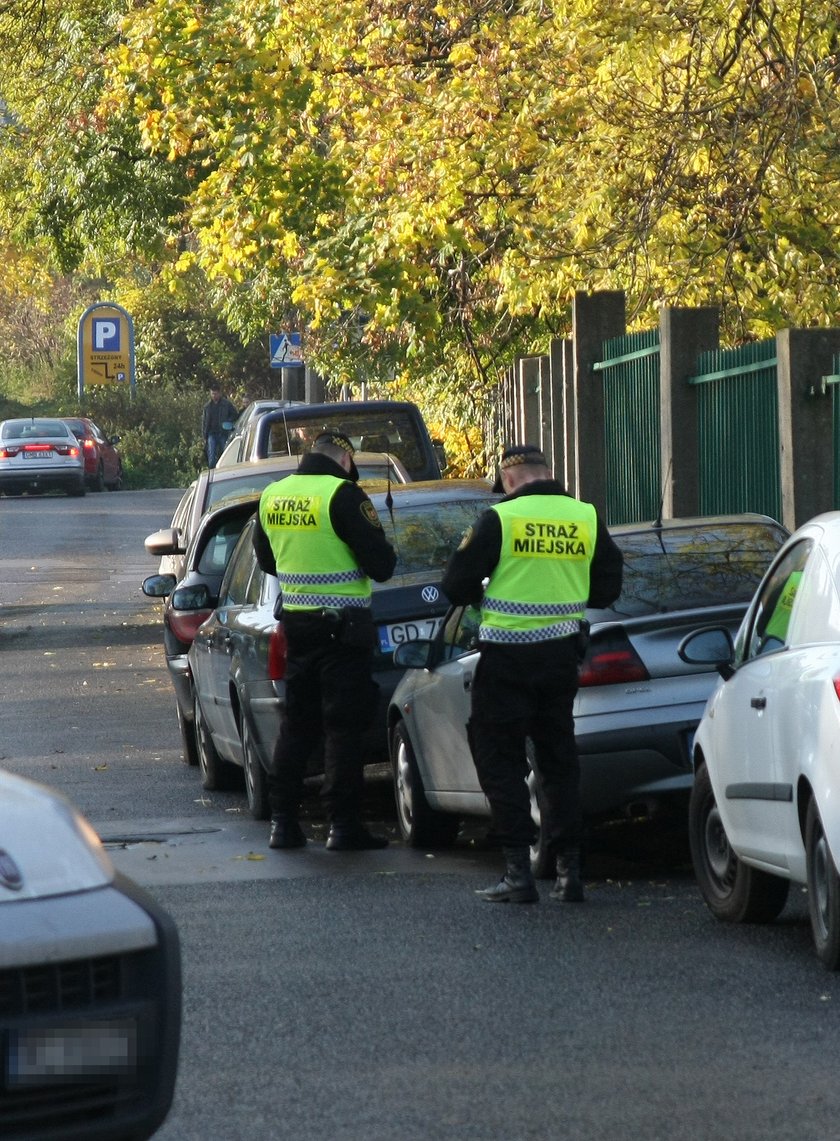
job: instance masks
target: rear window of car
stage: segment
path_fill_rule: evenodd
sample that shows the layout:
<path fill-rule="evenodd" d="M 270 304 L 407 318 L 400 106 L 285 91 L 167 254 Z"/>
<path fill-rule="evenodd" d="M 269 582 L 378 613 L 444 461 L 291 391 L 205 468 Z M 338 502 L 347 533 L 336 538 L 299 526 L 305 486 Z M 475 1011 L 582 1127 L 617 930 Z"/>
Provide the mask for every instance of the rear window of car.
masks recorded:
<path fill-rule="evenodd" d="M 320 411 L 317 417 L 305 419 L 299 415 L 271 422 L 267 455 L 295 455 L 307 452 L 318 435 L 326 431 L 341 431 L 348 434 L 357 451 L 390 453 L 398 457 L 413 478 L 423 478 L 426 463 L 417 423 L 408 411 L 393 409 L 387 411 L 344 408 L 330 415 Z"/>
<path fill-rule="evenodd" d="M 610 609 L 624 615 L 635 616 L 725 604 L 749 602 L 776 552 L 788 536 L 782 527 L 752 523 L 734 523 L 714 526 L 656 530 L 652 527 L 645 531 L 613 536 L 624 554 L 624 578 L 621 597 Z"/>
<path fill-rule="evenodd" d="M 378 507 L 378 512 L 387 536 L 397 554 L 395 575 L 432 571 L 441 572 L 452 553 L 458 546 L 463 536 L 483 511 L 487 510 L 494 500 L 478 498 L 443 501 L 419 505 L 395 505 L 392 519 L 386 507 Z"/>
<path fill-rule="evenodd" d="M 69 430 L 64 423 L 54 421 L 24 420 L 6 421 L 2 426 L 2 438 L 7 440 L 12 439 L 23 439 L 36 437 L 43 438 L 66 438 Z"/>
<path fill-rule="evenodd" d="M 65 422 L 70 429 L 78 438 L 82 438 L 85 436 L 87 431 L 86 426 L 81 420 L 65 420 Z"/>

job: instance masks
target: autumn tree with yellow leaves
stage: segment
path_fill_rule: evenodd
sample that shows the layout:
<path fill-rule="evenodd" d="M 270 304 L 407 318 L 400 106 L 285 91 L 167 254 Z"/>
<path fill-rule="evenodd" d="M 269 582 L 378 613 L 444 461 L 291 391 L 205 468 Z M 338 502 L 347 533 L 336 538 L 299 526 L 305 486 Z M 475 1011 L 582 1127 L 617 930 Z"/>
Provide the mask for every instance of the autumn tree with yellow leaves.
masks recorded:
<path fill-rule="evenodd" d="M 107 4 L 77 21 L 88 30 L 100 20 L 94 79 L 63 64 L 66 103 L 53 122 L 50 177 L 41 169 L 32 201 L 16 206 L 65 259 L 105 261 L 112 246 L 141 261 L 177 295 L 198 289 L 244 338 L 258 338 L 290 321 L 305 330 L 308 358 L 329 376 L 410 394 L 454 423 L 472 425 L 513 354 L 538 350 L 567 329 L 574 290 L 625 289 L 636 322 L 654 324 L 657 305 L 718 304 L 731 342 L 789 325 L 837 324 L 838 154 L 840 47 L 836 3 L 798 0 L 564 0 L 437 0 L 284 0 L 154 1 L 125 8 Z M 93 198 L 116 194 L 120 209 L 91 220 L 82 238 L 75 228 L 97 171 L 106 179 Z M 34 118 L 35 148 L 2 161 L 16 170 L 18 197 L 41 155 Z M 15 84 L 1 79 L 14 109 Z"/>

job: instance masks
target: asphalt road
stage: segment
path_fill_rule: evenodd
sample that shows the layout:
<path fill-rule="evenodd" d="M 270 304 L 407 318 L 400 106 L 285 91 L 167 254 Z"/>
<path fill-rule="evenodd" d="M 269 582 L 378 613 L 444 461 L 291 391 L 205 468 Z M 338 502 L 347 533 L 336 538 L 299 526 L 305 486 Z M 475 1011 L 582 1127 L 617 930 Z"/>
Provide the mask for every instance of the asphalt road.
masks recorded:
<path fill-rule="evenodd" d="M 796 891 L 781 920 L 769 927 L 724 927 L 707 913 L 693 885 L 682 836 L 662 828 L 625 824 L 597 831 L 587 872 L 588 902 L 576 907 L 544 900 L 532 907 L 489 906 L 472 893 L 496 879 L 500 858 L 483 844 L 483 828 L 469 827 L 449 854 L 408 851 L 395 841 L 385 852 L 326 853 L 316 788 L 308 792 L 306 826 L 314 841 L 303 851 L 270 852 L 264 825 L 250 820 L 242 793 L 202 793 L 196 772 L 182 763 L 172 695 L 160 644 L 158 606 L 139 592 L 139 579 L 156 568 L 141 546 L 144 535 L 166 524 L 180 493 L 169 491 L 0 499 L 0 667 L 0 765 L 64 790 L 92 821 L 119 868 L 147 885 L 177 919 L 184 961 L 184 1027 L 176 1099 L 159 1141 L 473 1141 L 533 1139 L 820 1139 L 837 1136 L 840 1105 L 836 1076 L 840 987 L 812 956 L 803 893 Z M 387 780 L 369 784 L 368 812 L 375 825 L 396 833 Z"/>

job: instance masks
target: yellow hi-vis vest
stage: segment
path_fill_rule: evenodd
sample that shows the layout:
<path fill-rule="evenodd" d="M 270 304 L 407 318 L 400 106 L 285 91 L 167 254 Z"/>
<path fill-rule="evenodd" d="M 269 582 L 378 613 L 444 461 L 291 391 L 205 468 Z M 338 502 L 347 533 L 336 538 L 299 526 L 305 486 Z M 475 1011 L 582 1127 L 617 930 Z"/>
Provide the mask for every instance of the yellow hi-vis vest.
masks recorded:
<path fill-rule="evenodd" d="M 502 537 L 500 559 L 489 579 L 482 602 L 479 639 L 487 642 L 511 644 L 534 643 L 577 634 L 589 595 L 590 569 L 597 533 L 597 518 L 594 506 L 567 496 L 525 495 L 493 506 L 501 521 Z"/>
<path fill-rule="evenodd" d="M 371 582 L 359 567 L 352 551 L 335 533 L 330 522 L 330 501 L 344 481 L 331 475 L 294 474 L 267 486 L 261 494 L 258 516 L 273 551 L 284 609 L 291 610 L 370 606 Z"/>

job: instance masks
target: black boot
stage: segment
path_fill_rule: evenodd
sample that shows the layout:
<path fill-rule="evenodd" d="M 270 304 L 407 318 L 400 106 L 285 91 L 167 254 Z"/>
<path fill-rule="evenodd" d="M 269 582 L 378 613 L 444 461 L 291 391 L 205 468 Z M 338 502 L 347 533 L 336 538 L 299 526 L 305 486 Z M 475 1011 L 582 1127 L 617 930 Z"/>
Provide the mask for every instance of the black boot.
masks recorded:
<path fill-rule="evenodd" d="M 271 820 L 269 847 L 273 849 L 290 849 L 304 847 L 308 841 L 297 819 L 286 814 L 274 814 Z"/>
<path fill-rule="evenodd" d="M 374 835 L 360 822 L 334 822 L 330 827 L 326 845 L 327 849 L 333 851 L 352 851 L 375 850 L 383 849 L 389 845 L 386 837 Z"/>
<path fill-rule="evenodd" d="M 475 892 L 483 899 L 490 902 L 532 903 L 540 899 L 530 865 L 530 855 L 528 847 L 516 848 L 504 847 L 503 851 L 506 859 L 506 870 L 501 880 L 493 887 Z"/>
<path fill-rule="evenodd" d="M 584 902 L 584 890 L 581 875 L 581 855 L 579 850 L 569 850 L 556 857 L 557 880 L 550 893 L 550 898 L 566 902 Z"/>

